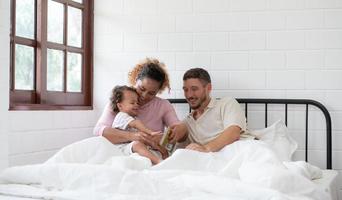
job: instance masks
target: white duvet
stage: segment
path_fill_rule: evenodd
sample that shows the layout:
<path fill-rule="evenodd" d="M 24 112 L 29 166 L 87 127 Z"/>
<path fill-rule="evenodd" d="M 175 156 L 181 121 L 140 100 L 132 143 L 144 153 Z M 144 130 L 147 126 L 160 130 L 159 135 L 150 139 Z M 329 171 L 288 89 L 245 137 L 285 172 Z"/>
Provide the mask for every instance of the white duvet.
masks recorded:
<path fill-rule="evenodd" d="M 203 153 L 187 150 L 177 150 L 173 155 L 156 166 L 152 166 L 148 159 L 134 154 L 130 156 L 123 156 L 117 148 L 105 139 L 101 137 L 94 137 L 70 145 L 64 148 L 43 164 L 14 167 L 4 170 L 0 175 L 0 194 L 12 196 L 27 197 L 42 199 L 57 199 L 70 200 L 76 199 L 85 200 L 90 199 L 99 200 L 134 199 L 138 200 L 171 199 L 178 200 L 182 199 L 193 200 L 223 199 L 238 200 L 252 199 L 269 200 L 281 200 L 285 199 L 302 200 L 309 199 L 326 200 L 330 199 L 328 193 L 313 183 L 310 179 L 320 177 L 321 170 L 304 162 L 281 162 L 265 143 L 253 140 L 236 142 L 215 153 Z"/>

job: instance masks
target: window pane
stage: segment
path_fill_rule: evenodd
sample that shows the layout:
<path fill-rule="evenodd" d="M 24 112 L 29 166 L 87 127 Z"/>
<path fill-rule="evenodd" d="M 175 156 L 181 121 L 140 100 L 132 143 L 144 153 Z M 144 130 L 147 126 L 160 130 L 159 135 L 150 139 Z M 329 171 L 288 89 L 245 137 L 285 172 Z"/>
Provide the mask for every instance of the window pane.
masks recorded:
<path fill-rule="evenodd" d="M 15 48 L 15 84 L 14 88 L 18 90 L 33 90 L 34 88 L 34 48 L 22 45 L 17 45 L 16 43 Z"/>
<path fill-rule="evenodd" d="M 81 54 L 73 53 L 68 53 L 68 57 L 67 74 L 67 91 L 70 92 L 81 92 L 82 72 L 82 56 Z"/>
<path fill-rule="evenodd" d="M 49 41 L 62 44 L 63 42 L 63 35 L 64 27 L 63 29 L 64 17 L 64 5 L 60 3 L 55 2 L 51 0 L 49 0 L 48 3 L 48 34 L 47 32 L 48 41 Z"/>
<path fill-rule="evenodd" d="M 48 49 L 47 52 L 47 90 L 50 91 L 63 91 L 64 81 L 64 53 L 63 51 Z"/>
<path fill-rule="evenodd" d="M 35 8 L 35 1 L 33 0 L 17 0 L 16 3 L 16 20 L 15 24 L 16 30 L 16 36 L 19 36 L 27 38 L 34 39 L 34 34 L 35 26 L 34 28 L 35 20 L 34 22 L 35 16 L 34 10 Z"/>
<path fill-rule="evenodd" d="M 68 45 L 77 47 L 81 47 L 82 45 L 82 10 L 75 8 L 69 6 L 68 15 Z"/>

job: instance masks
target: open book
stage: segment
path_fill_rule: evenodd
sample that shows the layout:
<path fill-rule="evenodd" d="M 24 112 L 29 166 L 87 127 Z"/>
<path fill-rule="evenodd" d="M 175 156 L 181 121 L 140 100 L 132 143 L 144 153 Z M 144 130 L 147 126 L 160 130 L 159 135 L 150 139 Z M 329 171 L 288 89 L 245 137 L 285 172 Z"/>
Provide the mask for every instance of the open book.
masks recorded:
<path fill-rule="evenodd" d="M 172 129 L 169 127 L 165 133 L 163 135 L 162 139 L 161 139 L 159 144 L 168 150 L 169 153 L 173 152 L 174 148 L 175 148 L 175 144 L 173 144 L 169 143 L 169 136 L 172 132 Z"/>

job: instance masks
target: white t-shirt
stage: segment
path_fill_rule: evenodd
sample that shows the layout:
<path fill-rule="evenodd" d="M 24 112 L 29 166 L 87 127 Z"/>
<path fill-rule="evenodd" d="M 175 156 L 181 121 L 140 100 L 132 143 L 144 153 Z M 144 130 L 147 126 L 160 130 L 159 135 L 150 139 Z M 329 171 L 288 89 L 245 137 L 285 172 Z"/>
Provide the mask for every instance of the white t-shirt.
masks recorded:
<path fill-rule="evenodd" d="M 134 120 L 135 120 L 135 118 L 124 112 L 118 112 L 114 119 L 112 126 L 113 128 L 117 128 L 123 130 L 132 131 L 136 131 L 136 129 L 129 127 L 129 123 Z"/>
<path fill-rule="evenodd" d="M 189 133 L 189 138 L 191 142 L 199 143 L 203 145 L 211 141 L 217 137 L 227 128 L 234 125 L 241 127 L 241 133 L 246 131 L 246 119 L 240 105 L 236 100 L 232 98 L 227 97 L 219 100 L 212 98 L 203 114 L 196 120 L 193 117 L 193 111 L 188 115 L 184 121 L 187 126 Z"/>

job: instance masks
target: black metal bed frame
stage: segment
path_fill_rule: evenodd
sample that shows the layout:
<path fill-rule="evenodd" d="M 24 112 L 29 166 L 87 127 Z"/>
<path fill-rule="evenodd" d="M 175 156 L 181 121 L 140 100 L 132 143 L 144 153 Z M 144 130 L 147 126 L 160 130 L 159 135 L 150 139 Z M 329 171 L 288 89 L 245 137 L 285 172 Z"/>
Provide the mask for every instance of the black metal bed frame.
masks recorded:
<path fill-rule="evenodd" d="M 326 154 L 327 158 L 326 161 L 327 169 L 332 169 L 332 135 L 331 118 L 329 112 L 325 106 L 319 102 L 314 100 L 306 99 L 265 99 L 243 98 L 237 98 L 236 100 L 241 104 L 245 104 L 245 115 L 248 120 L 248 104 L 265 104 L 265 127 L 267 127 L 268 109 L 268 104 L 277 104 L 284 105 L 285 113 L 285 123 L 287 126 L 288 105 L 305 105 L 305 119 L 306 117 L 305 124 L 305 161 L 308 161 L 308 119 L 309 105 L 313 106 L 321 110 L 324 115 L 326 123 Z M 187 103 L 186 99 L 167 99 L 173 104 L 182 104 Z"/>

